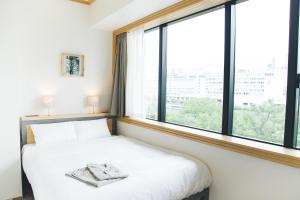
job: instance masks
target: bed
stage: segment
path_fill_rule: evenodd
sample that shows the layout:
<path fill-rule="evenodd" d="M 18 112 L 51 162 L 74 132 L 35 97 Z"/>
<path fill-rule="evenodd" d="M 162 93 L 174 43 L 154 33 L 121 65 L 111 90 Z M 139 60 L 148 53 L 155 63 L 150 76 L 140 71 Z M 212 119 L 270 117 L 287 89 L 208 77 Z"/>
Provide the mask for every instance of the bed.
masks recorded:
<path fill-rule="evenodd" d="M 30 127 L 32 124 L 53 123 L 64 121 L 83 120 L 89 120 L 98 119 L 103 117 L 86 117 L 82 118 L 78 118 L 43 120 L 21 120 L 22 167 L 23 171 L 23 194 L 28 196 L 32 187 L 35 200 L 63 200 L 67 199 L 78 200 L 86 199 L 91 200 L 101 199 L 110 200 L 120 199 L 141 200 L 179 200 L 183 199 L 194 200 L 208 200 L 209 196 L 209 186 L 212 180 L 210 173 L 207 167 L 203 162 L 188 156 L 151 145 L 135 139 L 117 135 L 116 120 L 112 117 L 108 117 L 111 132 L 113 136 L 81 141 L 76 140 L 43 146 L 34 144 Z M 75 169 L 80 168 L 90 162 L 97 163 L 112 163 L 129 175 L 127 178 L 117 182 L 97 188 L 92 187 L 65 176 L 65 173 Z"/>

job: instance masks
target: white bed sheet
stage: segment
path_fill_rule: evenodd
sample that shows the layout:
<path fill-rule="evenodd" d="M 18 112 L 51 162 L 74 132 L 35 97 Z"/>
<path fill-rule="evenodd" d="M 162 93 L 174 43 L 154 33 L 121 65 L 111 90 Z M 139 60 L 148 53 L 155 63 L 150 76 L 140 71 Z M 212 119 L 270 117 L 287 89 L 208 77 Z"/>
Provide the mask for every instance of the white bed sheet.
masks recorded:
<path fill-rule="evenodd" d="M 212 180 L 211 175 L 206 165 L 202 162 L 185 155 L 173 152 L 147 144 L 137 140 L 121 136 L 114 136 L 86 141 L 66 142 L 60 144 L 44 146 L 29 145 L 25 145 L 23 149 L 23 168 L 33 189 L 35 200 L 121 200 L 181 200 L 210 186 Z M 111 163 L 130 176 L 123 180 L 98 188 L 92 187 L 71 178 L 65 176 L 65 173 L 85 166 L 87 163 Z"/>

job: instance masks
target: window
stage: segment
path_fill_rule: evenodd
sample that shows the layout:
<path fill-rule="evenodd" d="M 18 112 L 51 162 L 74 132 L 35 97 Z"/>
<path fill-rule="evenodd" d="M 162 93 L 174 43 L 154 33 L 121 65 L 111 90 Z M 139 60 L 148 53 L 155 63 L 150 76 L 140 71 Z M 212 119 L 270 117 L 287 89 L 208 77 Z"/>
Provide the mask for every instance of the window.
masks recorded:
<path fill-rule="evenodd" d="M 164 24 L 145 32 L 145 90 L 144 95 L 146 104 L 144 113 L 147 118 L 169 123 L 216 132 L 222 134 L 265 142 L 292 148 L 300 148 L 300 125 L 300 121 L 299 84 L 300 76 L 298 66 L 300 52 L 299 47 L 299 0 L 248 0 L 227 1 L 222 5 Z"/>
<path fill-rule="evenodd" d="M 223 75 L 224 63 L 224 8 L 216 11 L 205 14 L 172 24 L 168 26 L 167 35 L 167 78 L 166 101 L 166 121 L 177 124 L 220 132 L 222 124 Z"/>
<path fill-rule="evenodd" d="M 233 134 L 236 135 L 279 144 L 283 144 L 285 119 L 285 109 L 287 81 L 288 53 L 289 25 L 289 1 L 257 0 L 251 0 L 236 5 L 236 46 L 235 69 L 235 84 L 234 107 Z"/>
<path fill-rule="evenodd" d="M 144 80 L 145 78 L 144 85 L 144 100 L 145 104 L 144 111 L 144 116 L 146 116 L 146 118 L 151 119 L 157 120 L 158 114 L 157 116 L 158 108 L 158 83 L 159 49 L 159 29 L 155 29 L 145 33 L 145 61 Z"/>

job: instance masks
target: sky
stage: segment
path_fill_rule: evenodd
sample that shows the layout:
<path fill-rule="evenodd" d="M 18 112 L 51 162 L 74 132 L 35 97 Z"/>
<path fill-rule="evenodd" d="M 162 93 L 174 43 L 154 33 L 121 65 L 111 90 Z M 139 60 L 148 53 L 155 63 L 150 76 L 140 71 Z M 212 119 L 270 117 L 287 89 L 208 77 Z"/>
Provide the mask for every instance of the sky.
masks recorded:
<path fill-rule="evenodd" d="M 289 16 L 289 0 L 250 0 L 236 5 L 236 61 L 237 65 L 241 65 L 253 68 L 259 68 L 266 65 L 270 60 L 274 56 L 286 55 L 288 46 Z M 224 54 L 224 8 L 220 10 L 205 14 L 195 18 L 168 26 L 168 61 L 169 65 L 183 65 L 185 69 L 189 67 L 204 67 L 211 64 L 223 66 Z"/>
<path fill-rule="evenodd" d="M 236 5 L 236 24 L 237 28 L 236 39 L 236 59 L 238 64 L 254 67 L 259 67 L 269 61 L 273 56 L 287 55 L 288 43 L 289 13 L 289 0 L 250 0 Z M 184 68 L 197 66 L 198 67 L 203 67 L 207 65 L 214 64 L 223 65 L 224 55 L 224 9 L 223 9 L 206 14 L 181 22 L 173 24 L 168 27 L 168 61 L 169 65 L 183 65 Z M 158 46 L 158 30 L 146 34 L 146 47 L 152 49 L 148 53 L 154 54 L 148 55 L 149 59 L 157 56 Z"/>

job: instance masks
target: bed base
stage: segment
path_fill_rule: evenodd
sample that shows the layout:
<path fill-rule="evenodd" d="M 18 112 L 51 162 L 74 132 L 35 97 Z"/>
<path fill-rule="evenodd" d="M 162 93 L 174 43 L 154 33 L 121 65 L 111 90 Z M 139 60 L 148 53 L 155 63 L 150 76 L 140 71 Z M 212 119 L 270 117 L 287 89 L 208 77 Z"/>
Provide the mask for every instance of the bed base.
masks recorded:
<path fill-rule="evenodd" d="M 209 200 L 209 188 L 204 189 L 203 191 L 193 195 L 183 200 Z"/>
<path fill-rule="evenodd" d="M 193 195 L 183 200 L 209 200 L 209 188 L 204 189 L 203 191 Z M 28 187 L 26 191 L 26 194 L 24 194 L 23 199 L 28 200 L 34 200 L 33 193 L 32 191 L 29 183 L 26 184 L 28 184 L 27 187 Z"/>

